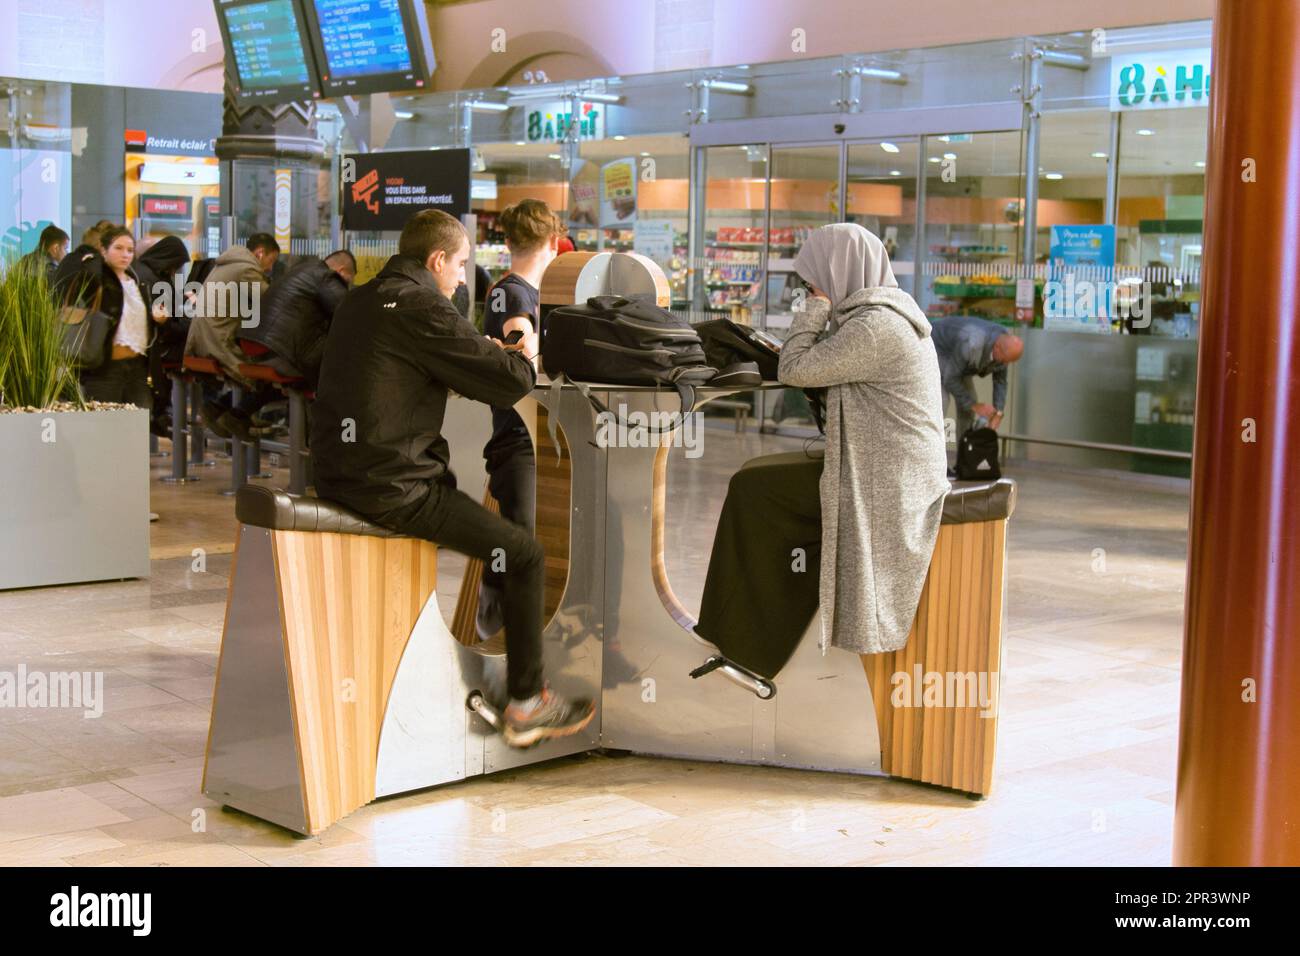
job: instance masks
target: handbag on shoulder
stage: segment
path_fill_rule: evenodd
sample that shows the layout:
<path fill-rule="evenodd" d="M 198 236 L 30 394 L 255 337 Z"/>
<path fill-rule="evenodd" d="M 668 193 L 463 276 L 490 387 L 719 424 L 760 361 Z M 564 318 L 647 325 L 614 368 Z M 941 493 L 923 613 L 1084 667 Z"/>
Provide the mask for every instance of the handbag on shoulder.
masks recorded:
<path fill-rule="evenodd" d="M 103 289 L 99 289 L 89 307 L 74 303 L 65 303 L 59 312 L 58 317 L 63 333 L 62 348 L 65 355 L 74 367 L 81 370 L 94 370 L 103 365 L 114 326 L 113 319 L 99 309 Z"/>

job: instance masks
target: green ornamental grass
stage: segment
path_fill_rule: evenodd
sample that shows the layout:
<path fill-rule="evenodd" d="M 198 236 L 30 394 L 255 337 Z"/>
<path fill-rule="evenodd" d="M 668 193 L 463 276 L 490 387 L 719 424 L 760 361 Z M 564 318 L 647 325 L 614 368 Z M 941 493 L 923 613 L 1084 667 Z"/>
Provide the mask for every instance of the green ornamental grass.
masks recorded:
<path fill-rule="evenodd" d="M 0 406 L 46 409 L 61 401 L 68 401 L 84 409 L 76 372 L 67 361 L 63 351 L 63 328 L 58 309 L 53 302 L 43 269 L 27 267 L 12 259 L 0 263 Z"/>

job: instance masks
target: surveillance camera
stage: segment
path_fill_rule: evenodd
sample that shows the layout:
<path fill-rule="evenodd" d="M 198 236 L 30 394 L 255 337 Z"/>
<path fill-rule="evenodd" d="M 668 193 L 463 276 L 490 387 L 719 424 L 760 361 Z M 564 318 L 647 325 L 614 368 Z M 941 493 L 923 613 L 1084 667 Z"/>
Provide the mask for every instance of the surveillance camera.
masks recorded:
<path fill-rule="evenodd" d="M 841 123 L 836 123 L 833 127 L 835 134 L 843 134 L 846 128 L 845 124 Z"/>

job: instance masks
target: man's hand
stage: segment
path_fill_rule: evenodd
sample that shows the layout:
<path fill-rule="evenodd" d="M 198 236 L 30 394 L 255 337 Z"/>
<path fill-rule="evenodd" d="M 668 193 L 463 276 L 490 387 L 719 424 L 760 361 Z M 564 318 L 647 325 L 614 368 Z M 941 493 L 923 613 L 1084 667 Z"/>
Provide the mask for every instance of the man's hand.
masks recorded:
<path fill-rule="evenodd" d="M 984 418 L 992 422 L 996 416 L 1000 421 L 1000 414 L 993 405 L 985 403 L 979 403 L 972 405 L 971 410 L 973 415 Z"/>

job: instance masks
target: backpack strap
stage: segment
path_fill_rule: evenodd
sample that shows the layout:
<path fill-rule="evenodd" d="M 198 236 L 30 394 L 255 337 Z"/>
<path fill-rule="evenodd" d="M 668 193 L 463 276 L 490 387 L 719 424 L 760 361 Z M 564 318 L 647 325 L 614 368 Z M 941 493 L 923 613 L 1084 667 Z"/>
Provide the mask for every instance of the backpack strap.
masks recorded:
<path fill-rule="evenodd" d="M 550 404 L 552 409 L 558 409 L 563 385 L 569 384 L 584 397 L 597 413 L 611 416 L 618 424 L 628 428 L 640 428 L 644 426 L 630 426 L 618 420 L 617 415 L 595 396 L 591 393 L 590 384 L 571 380 L 562 372 L 552 380 L 550 388 Z M 670 434 L 683 425 L 686 415 L 691 413 L 695 407 L 696 393 L 694 386 L 681 381 L 672 383 L 679 397 L 680 410 L 674 421 L 662 428 L 645 427 L 646 432 L 651 435 Z M 552 412 L 548 417 L 548 432 L 557 452 L 557 460 L 560 456 L 556 415 Z"/>

